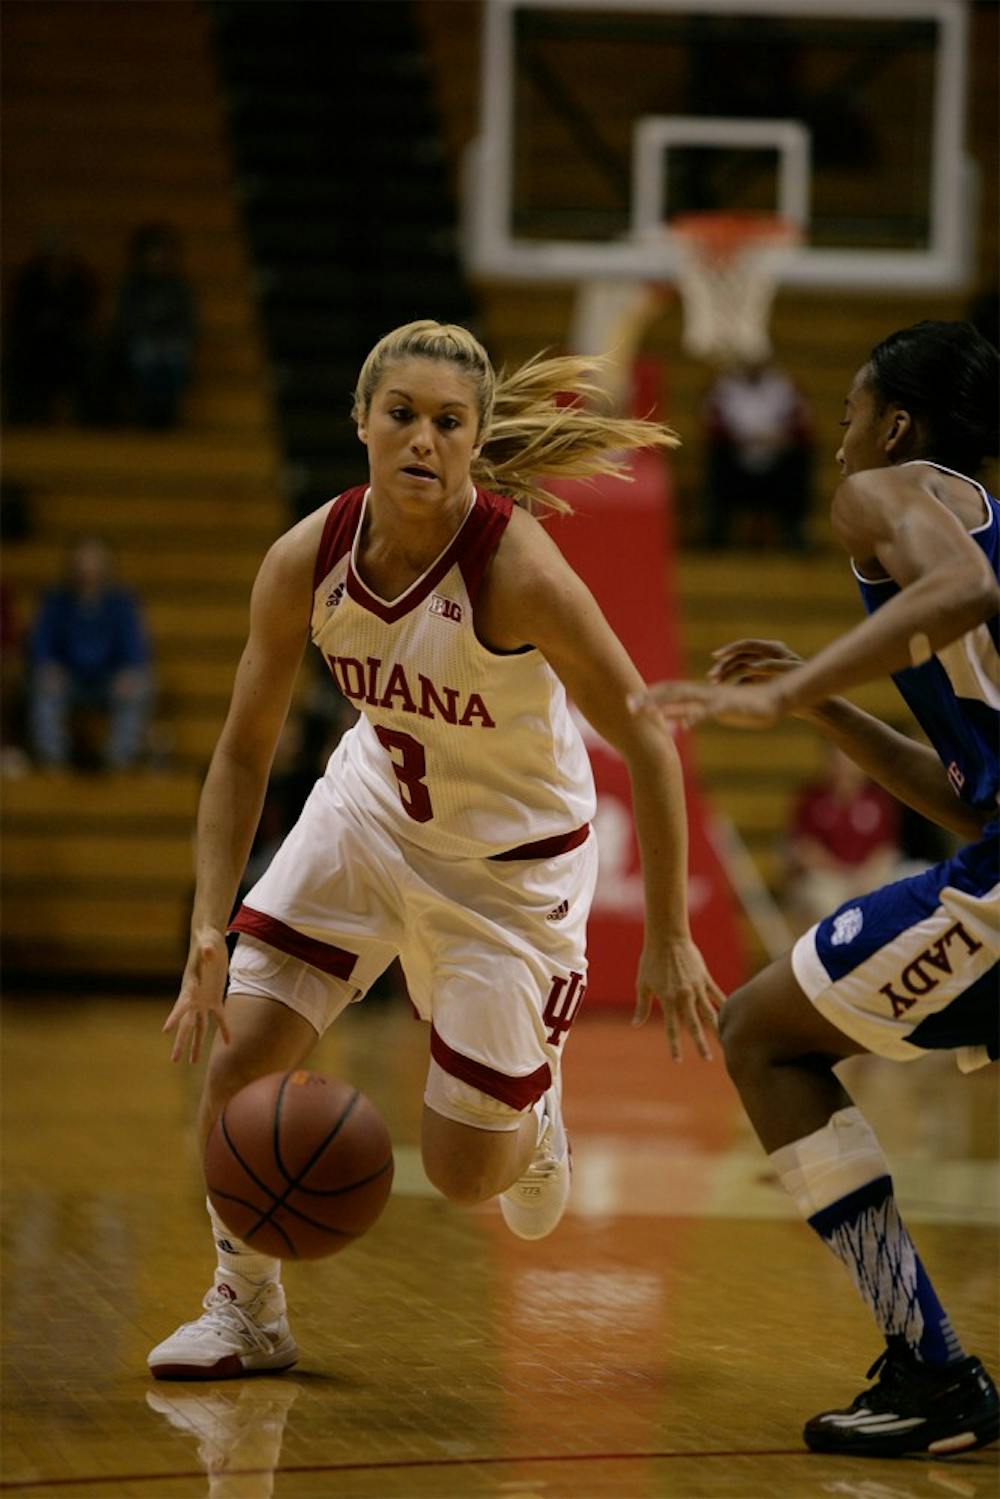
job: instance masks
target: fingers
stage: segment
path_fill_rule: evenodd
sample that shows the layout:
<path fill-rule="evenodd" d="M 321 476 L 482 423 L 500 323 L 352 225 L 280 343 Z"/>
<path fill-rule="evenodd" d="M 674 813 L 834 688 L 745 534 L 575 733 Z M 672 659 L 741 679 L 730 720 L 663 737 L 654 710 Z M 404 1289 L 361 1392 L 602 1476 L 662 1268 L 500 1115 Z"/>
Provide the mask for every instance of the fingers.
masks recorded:
<path fill-rule="evenodd" d="M 198 1062 L 209 1027 L 209 1016 L 214 1017 L 217 1028 L 225 1044 L 229 1045 L 231 1037 L 224 1009 L 223 994 L 227 956 L 224 949 L 206 941 L 193 950 L 178 997 L 162 1028 L 163 1033 L 174 1035 L 170 1061 L 178 1062 L 186 1056 L 190 1064 Z"/>
<path fill-rule="evenodd" d="M 722 660 L 732 656 L 744 656 L 749 659 L 776 658 L 795 658 L 796 654 L 783 641 L 754 638 L 744 638 L 721 646 L 711 652 L 712 660 Z"/>
<path fill-rule="evenodd" d="M 781 641 L 749 639 L 733 642 L 712 652 L 713 663 L 707 674 L 708 681 L 716 684 L 761 681 L 789 670 L 801 663 L 802 658 Z"/>
<path fill-rule="evenodd" d="M 706 978 L 706 989 L 702 991 L 687 987 L 679 988 L 668 1002 L 661 1001 L 670 1055 L 674 1062 L 682 1062 L 680 1021 L 683 1016 L 684 1026 L 691 1036 L 698 1054 L 703 1060 L 712 1061 L 713 1055 L 706 1032 L 718 1033 L 717 1007 L 724 1001 L 724 995 L 710 978 Z M 651 1002 L 647 998 L 644 1017 L 648 1016 Z M 633 1024 L 641 1023 L 634 1019 Z"/>
<path fill-rule="evenodd" d="M 171 1062 L 176 1063 L 182 1060 L 187 1052 L 189 1062 L 194 1063 L 200 1054 L 201 1034 L 204 1022 L 203 1013 L 197 1009 L 189 1010 L 178 1016 L 176 1027 L 176 1033 L 171 1053 Z"/>
<path fill-rule="evenodd" d="M 671 680 L 654 684 L 629 696 L 629 706 L 634 711 L 639 711 L 645 707 L 668 708 L 676 704 L 696 704 L 712 694 L 713 689 L 705 683 L 686 681 L 675 681 Z"/>
<path fill-rule="evenodd" d="M 633 1027 L 640 1027 L 644 1025 L 649 1017 L 652 1005 L 652 995 L 648 989 L 642 987 L 637 990 L 636 1002 L 631 1023 Z"/>
<path fill-rule="evenodd" d="M 711 1012 L 711 1007 L 700 993 L 691 989 L 681 990 L 678 999 L 678 1007 L 683 1013 L 686 1027 L 695 1043 L 696 1050 L 703 1060 L 711 1060 L 712 1055 L 702 1023 L 702 1016 L 706 1008 Z"/>
<path fill-rule="evenodd" d="M 673 1061 L 678 1064 L 682 1059 L 682 1057 L 676 1008 L 673 1004 L 668 1003 L 662 1006 L 663 1010 L 670 1054 Z"/>

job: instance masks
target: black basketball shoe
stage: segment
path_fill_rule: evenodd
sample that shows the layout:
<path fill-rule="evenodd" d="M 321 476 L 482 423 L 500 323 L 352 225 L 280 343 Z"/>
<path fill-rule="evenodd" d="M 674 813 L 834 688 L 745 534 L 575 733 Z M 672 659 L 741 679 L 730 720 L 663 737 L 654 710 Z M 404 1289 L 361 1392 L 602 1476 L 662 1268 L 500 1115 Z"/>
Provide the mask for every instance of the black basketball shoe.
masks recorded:
<path fill-rule="evenodd" d="M 995 1440 L 1000 1432 L 1000 1404 L 993 1382 L 976 1357 L 967 1357 L 943 1366 L 927 1365 L 916 1358 L 902 1336 L 889 1336 L 886 1348 L 867 1373 L 869 1379 L 878 1373 L 878 1382 L 857 1396 L 848 1408 L 820 1413 L 804 1425 L 804 1440 L 811 1450 L 864 1456 L 889 1457 L 922 1452 L 941 1457 L 977 1448 Z"/>

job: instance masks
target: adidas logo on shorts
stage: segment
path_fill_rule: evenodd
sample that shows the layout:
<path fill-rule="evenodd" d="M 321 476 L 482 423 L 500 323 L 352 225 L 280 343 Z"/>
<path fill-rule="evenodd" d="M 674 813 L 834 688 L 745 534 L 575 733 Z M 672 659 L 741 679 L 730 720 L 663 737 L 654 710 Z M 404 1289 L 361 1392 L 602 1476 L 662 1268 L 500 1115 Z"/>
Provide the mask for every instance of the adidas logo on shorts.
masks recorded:
<path fill-rule="evenodd" d="M 550 922 L 557 922 L 562 920 L 568 914 L 569 904 L 567 900 L 564 900 L 546 916 L 546 920 Z"/>

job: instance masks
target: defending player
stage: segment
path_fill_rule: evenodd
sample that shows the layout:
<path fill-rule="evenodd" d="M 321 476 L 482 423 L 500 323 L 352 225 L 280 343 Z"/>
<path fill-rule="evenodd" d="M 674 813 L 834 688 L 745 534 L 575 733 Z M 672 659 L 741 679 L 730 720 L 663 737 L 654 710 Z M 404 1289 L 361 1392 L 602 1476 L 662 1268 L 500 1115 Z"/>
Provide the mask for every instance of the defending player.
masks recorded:
<path fill-rule="evenodd" d="M 198 872 L 189 962 L 165 1029 L 174 1035 L 173 1057 L 195 1060 L 211 1020 L 217 1024 L 199 1117 L 203 1139 L 230 1095 L 258 1075 L 303 1064 L 323 1030 L 399 955 L 415 1007 L 433 1028 L 421 1134 L 428 1178 L 451 1200 L 473 1204 L 497 1195 L 511 1231 L 530 1240 L 553 1231 L 568 1197 L 570 1161 L 560 1107 L 559 1054 L 586 984 L 585 927 L 596 878 L 593 783 L 585 748 L 567 708 L 567 695 L 629 763 L 646 885 L 647 930 L 638 979 L 639 1000 L 661 999 L 675 1051 L 679 1019 L 704 1053 L 719 994 L 689 936 L 686 908 L 686 828 L 678 758 L 662 726 L 630 717 L 626 700 L 642 681 L 592 597 L 525 506 L 561 507 L 532 476 L 616 473 L 622 449 L 676 442 L 661 426 L 595 415 L 583 404 L 557 405 L 559 392 L 590 393 L 584 359 L 535 360 L 498 383 L 483 347 L 464 329 L 426 321 L 399 328 L 379 342 L 361 370 L 353 411 L 368 454 L 370 485 L 348 491 L 296 526 L 271 548 L 253 588 L 250 637 L 239 666 L 230 711 L 206 779 L 198 818 Z M 152 1350 L 148 1361 L 156 1377 L 216 1378 L 290 1366 L 298 1355 L 286 1318 L 278 1263 L 240 1244 L 212 1217 L 219 1264 L 201 1316 Z M 225 1003 L 225 933 L 305 642 L 310 635 L 361 716 L 339 745 L 294 829 L 232 923 L 239 934 Z"/>
<path fill-rule="evenodd" d="M 741 640 L 719 649 L 708 683 L 665 683 L 651 689 L 636 705 L 690 725 L 709 717 L 738 727 L 765 728 L 790 713 L 814 724 L 893 794 L 967 842 L 960 853 L 923 873 L 848 902 L 727 1001 L 720 1018 L 727 1066 L 774 1168 L 810 1224 L 844 1262 L 885 1337 L 886 1349 L 869 1372 L 879 1379 L 847 1408 L 817 1415 L 805 1426 L 805 1442 L 817 1450 L 888 1456 L 910 1452 L 951 1453 L 983 1445 L 999 1434 L 997 1393 L 978 1359 L 966 1356 L 896 1210 L 887 1163 L 869 1126 L 832 1070 L 847 1056 L 868 1051 L 903 1062 L 930 1050 L 953 1049 L 965 1071 L 1000 1055 L 1000 825 L 998 821 L 1000 700 L 1000 504 L 973 479 L 984 457 L 997 453 L 998 353 L 967 323 L 922 322 L 880 342 L 855 379 L 846 403 L 838 460 L 844 477 L 833 501 L 833 530 L 851 557 L 869 618 L 805 663 L 780 642 Z M 833 694 L 890 672 L 934 749 L 915 743 Z"/>

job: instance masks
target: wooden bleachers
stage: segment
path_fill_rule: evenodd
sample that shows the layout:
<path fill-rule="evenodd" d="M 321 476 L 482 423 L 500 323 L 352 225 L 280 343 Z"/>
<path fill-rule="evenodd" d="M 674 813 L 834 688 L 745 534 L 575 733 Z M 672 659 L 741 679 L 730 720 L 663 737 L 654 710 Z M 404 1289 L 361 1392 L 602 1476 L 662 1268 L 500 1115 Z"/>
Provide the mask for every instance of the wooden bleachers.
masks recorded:
<path fill-rule="evenodd" d="M 154 646 L 157 698 L 152 762 L 121 776 L 31 774 L 2 783 L 4 963 L 13 974 L 176 977 L 183 962 L 193 874 L 192 833 L 199 783 L 221 723 L 246 626 L 248 589 L 263 553 L 285 524 L 271 396 L 256 322 L 250 267 L 241 232 L 205 10 L 184 0 L 166 6 L 54 3 L 10 6 L 5 16 L 3 273 L 6 282 L 49 225 L 60 226 L 100 277 L 106 314 L 131 230 L 148 219 L 177 226 L 201 311 L 198 374 L 180 430 L 170 434 L 54 428 L 8 430 L 3 449 L 4 478 L 26 494 L 30 534 L 4 547 L 4 570 L 23 627 L 30 621 L 42 590 L 59 577 L 68 540 L 97 531 L 115 544 L 121 574 L 144 603 Z"/>

